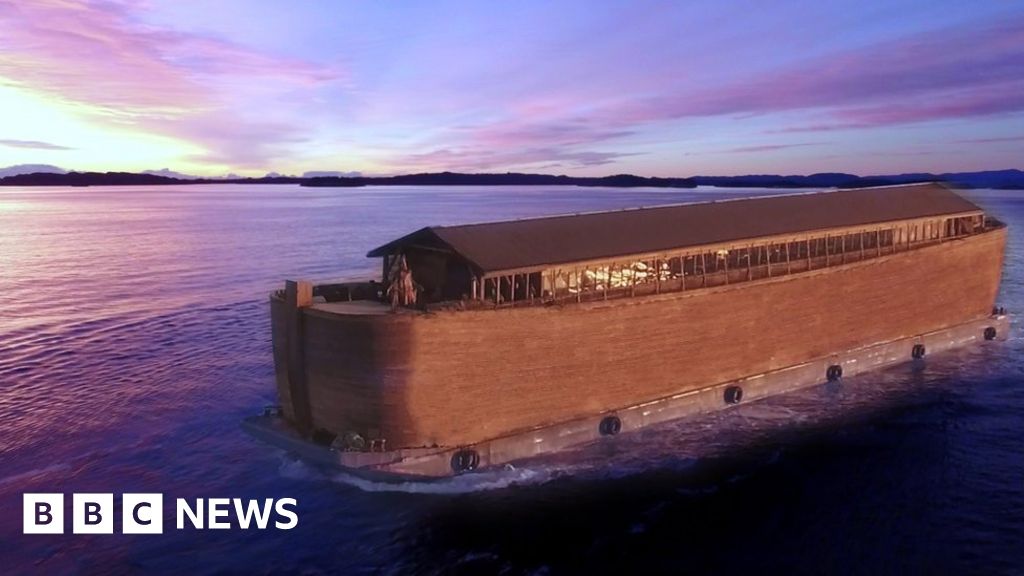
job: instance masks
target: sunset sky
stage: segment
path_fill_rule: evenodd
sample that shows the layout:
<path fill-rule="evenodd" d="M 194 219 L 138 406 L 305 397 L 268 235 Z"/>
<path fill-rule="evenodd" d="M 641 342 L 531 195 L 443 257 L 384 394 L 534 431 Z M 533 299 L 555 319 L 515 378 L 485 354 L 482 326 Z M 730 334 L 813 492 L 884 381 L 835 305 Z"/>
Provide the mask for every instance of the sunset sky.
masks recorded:
<path fill-rule="evenodd" d="M 423 171 L 521 171 L 591 175 L 622 173 L 668 176 L 839 171 L 868 174 L 916 171 L 958 171 L 1024 167 L 1024 3 L 1006 1 L 654 2 L 347 2 L 212 0 L 0 0 L 0 165 L 43 163 L 79 170 L 140 170 L 165 168 L 198 175 L 296 173 L 312 170 L 357 170 L 371 175 Z"/>

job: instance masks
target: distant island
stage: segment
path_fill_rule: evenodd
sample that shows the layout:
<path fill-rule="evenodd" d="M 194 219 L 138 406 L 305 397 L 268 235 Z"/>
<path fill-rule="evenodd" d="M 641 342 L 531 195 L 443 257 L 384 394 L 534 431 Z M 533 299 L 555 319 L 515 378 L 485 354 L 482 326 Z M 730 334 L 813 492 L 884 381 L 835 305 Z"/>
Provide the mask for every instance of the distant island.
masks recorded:
<path fill-rule="evenodd" d="M 1012 169 L 1008 170 L 933 174 L 929 173 L 913 173 L 893 175 L 863 176 L 841 173 L 822 173 L 807 175 L 698 176 L 682 178 L 647 177 L 625 174 L 597 177 L 576 177 L 561 175 L 514 173 L 457 173 L 453 172 L 425 173 L 391 176 L 289 176 L 271 175 L 255 178 L 230 177 L 226 178 L 180 178 L 156 173 L 98 172 L 36 172 L 16 174 L 0 178 L 0 186 L 89 186 L 213 184 L 296 184 L 313 187 L 408 186 L 498 186 L 563 185 L 617 187 L 693 188 L 697 186 L 740 188 L 846 188 L 904 184 L 920 182 L 939 181 L 966 188 L 1024 189 L 1024 171 Z"/>

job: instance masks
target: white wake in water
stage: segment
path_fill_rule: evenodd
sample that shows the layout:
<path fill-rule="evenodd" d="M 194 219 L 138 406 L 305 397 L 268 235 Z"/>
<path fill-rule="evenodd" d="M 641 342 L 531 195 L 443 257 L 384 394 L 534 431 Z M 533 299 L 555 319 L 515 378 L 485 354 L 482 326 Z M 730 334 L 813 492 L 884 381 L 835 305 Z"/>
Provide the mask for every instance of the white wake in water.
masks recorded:
<path fill-rule="evenodd" d="M 472 473 L 435 480 L 425 481 L 384 482 L 370 480 L 341 472 L 332 477 L 333 481 L 355 487 L 366 492 L 398 492 L 416 494 L 452 495 L 497 490 L 517 486 L 542 484 L 551 480 L 573 474 L 573 469 L 565 467 L 533 467 L 517 468 L 507 465 L 505 468 Z"/>

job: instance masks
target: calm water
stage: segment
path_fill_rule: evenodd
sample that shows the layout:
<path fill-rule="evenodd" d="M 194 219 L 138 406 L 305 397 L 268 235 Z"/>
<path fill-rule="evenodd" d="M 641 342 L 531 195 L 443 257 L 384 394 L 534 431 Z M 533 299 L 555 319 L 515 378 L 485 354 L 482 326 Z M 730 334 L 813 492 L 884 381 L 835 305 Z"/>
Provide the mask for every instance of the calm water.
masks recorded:
<path fill-rule="evenodd" d="M 1016 327 L 1010 341 L 929 358 L 924 368 L 900 367 L 694 420 L 666 425 L 510 470 L 458 479 L 448 484 L 392 486 L 361 483 L 332 472 L 312 469 L 243 435 L 237 422 L 274 401 L 266 294 L 289 276 L 319 280 L 374 274 L 377 264 L 363 257 L 368 249 L 421 226 L 742 196 L 765 191 L 679 191 L 558 188 L 310 189 L 288 186 L 197 186 L 154 188 L 0 189 L 0 565 L 4 573 L 440 573 L 753 573 L 1024 573 L 1024 343 Z M 163 492 L 171 529 L 174 497 L 298 498 L 299 525 L 292 531 L 166 529 L 162 536 L 23 536 L 20 525 L 22 492 Z M 1012 226 L 1000 302 L 1015 313 L 1024 310 L 1024 192 L 976 191 L 969 195 Z"/>

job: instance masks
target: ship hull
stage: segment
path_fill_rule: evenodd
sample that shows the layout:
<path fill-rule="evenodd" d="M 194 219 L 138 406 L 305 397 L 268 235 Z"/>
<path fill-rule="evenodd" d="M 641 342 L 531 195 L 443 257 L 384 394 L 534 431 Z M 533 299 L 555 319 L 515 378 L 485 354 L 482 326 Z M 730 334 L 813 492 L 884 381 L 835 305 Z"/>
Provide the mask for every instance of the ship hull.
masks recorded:
<path fill-rule="evenodd" d="M 929 353 L 982 340 L 988 327 L 1004 338 L 1008 327 L 1005 317 L 991 315 L 999 285 L 1005 241 L 1004 227 L 979 234 L 850 264 L 736 284 L 627 299 L 556 306 L 398 314 L 341 314 L 314 307 L 300 308 L 295 335 L 302 355 L 290 354 L 286 304 L 278 298 L 271 301 L 278 386 L 285 421 L 295 420 L 294 386 L 289 378 L 299 361 L 312 428 L 340 435 L 353 431 L 365 437 L 385 439 L 377 453 L 338 452 L 333 458 L 342 466 L 400 474 L 439 476 L 452 474 L 452 455 L 471 446 L 479 456 L 479 466 L 500 464 L 596 439 L 602 419 L 614 414 L 624 431 L 706 410 L 726 408 L 726 388 L 741 387 L 743 402 L 823 382 L 831 366 L 842 366 L 843 378 L 870 369 L 910 360 L 914 345 L 924 345 Z"/>

